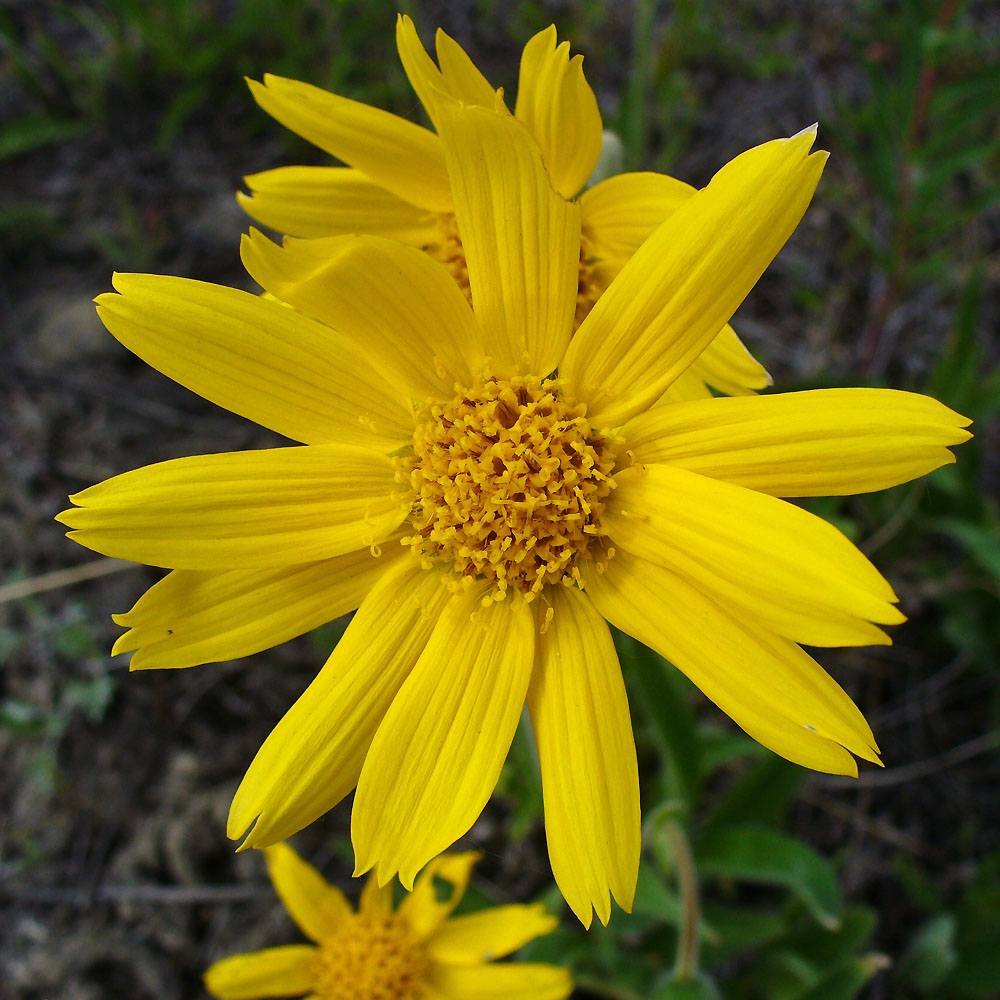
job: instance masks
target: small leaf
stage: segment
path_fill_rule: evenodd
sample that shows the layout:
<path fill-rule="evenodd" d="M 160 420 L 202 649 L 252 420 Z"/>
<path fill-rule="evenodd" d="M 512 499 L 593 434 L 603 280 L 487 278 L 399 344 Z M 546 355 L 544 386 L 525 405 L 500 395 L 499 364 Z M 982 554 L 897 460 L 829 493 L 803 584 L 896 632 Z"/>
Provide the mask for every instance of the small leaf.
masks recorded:
<path fill-rule="evenodd" d="M 761 761 L 747 774 L 725 791 L 711 813 L 704 822 L 704 828 L 721 827 L 738 823 L 753 823 L 763 825 L 779 824 L 785 816 L 806 774 L 805 770 L 775 755 L 770 755 Z"/>
<path fill-rule="evenodd" d="M 42 116 L 21 118 L 6 125 L 0 136 L 0 160 L 28 153 L 40 147 L 69 140 L 86 132 L 89 127 L 86 122 L 79 120 L 64 120 Z"/>
<path fill-rule="evenodd" d="M 773 830 L 751 826 L 711 829 L 700 840 L 695 851 L 699 873 L 727 877 L 750 882 L 785 887 L 796 895 L 821 925 L 831 930 L 839 927 L 842 906 L 833 868 L 828 861 L 807 845 L 793 838 Z"/>
<path fill-rule="evenodd" d="M 935 522 L 935 526 L 953 537 L 962 547 L 968 556 L 996 579 L 1000 581 L 1000 531 L 996 524 L 982 525 L 956 518 L 944 518 Z"/>
<path fill-rule="evenodd" d="M 891 964 L 887 956 L 875 953 L 856 958 L 852 958 L 837 964 L 827 971 L 818 982 L 797 998 L 797 1000 L 854 1000 L 869 980 L 879 971 L 888 967 Z"/>
<path fill-rule="evenodd" d="M 936 990 L 956 965 L 958 960 L 955 944 L 957 921 L 952 913 L 943 913 L 932 918 L 919 929 L 911 941 L 899 963 L 898 972 L 899 976 L 909 982 L 922 994 Z"/>
<path fill-rule="evenodd" d="M 722 996 L 712 979 L 702 972 L 694 979 L 682 980 L 669 980 L 657 988 L 651 993 L 650 1000 L 722 1000 Z"/>
<path fill-rule="evenodd" d="M 631 637 L 618 632 L 614 639 L 632 689 L 639 692 L 638 706 L 651 724 L 658 744 L 667 759 L 668 792 L 683 800 L 689 815 L 696 808 L 700 795 L 701 773 L 699 742 L 693 712 L 679 691 L 681 677 L 676 670 L 656 653 Z"/>

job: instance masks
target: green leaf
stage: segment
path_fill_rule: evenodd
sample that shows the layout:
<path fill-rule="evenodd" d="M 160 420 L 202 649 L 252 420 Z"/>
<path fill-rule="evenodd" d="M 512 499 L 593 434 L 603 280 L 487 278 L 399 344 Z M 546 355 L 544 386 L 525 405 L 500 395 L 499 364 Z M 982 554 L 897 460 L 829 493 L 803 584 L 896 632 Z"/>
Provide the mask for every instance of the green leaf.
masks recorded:
<path fill-rule="evenodd" d="M 0 727 L 19 734 L 34 734 L 44 730 L 45 715 L 42 709 L 35 705 L 16 698 L 6 698 L 0 704 Z"/>
<path fill-rule="evenodd" d="M 834 871 L 830 863 L 809 846 L 791 837 L 773 830 L 752 826 L 711 829 L 699 840 L 695 851 L 698 870 L 701 874 L 727 877 L 744 881 L 787 888 L 796 895 L 820 924 L 831 930 L 839 927 L 842 907 Z"/>
<path fill-rule="evenodd" d="M 944 913 L 931 918 L 916 933 L 904 953 L 897 970 L 900 977 L 911 984 L 922 994 L 936 990 L 957 964 L 958 956 L 955 947 L 955 939 L 957 924 L 954 914 Z"/>
<path fill-rule="evenodd" d="M 638 690 L 640 697 L 638 701 L 639 709 L 651 724 L 658 745 L 667 760 L 667 794 L 682 799 L 689 814 L 693 813 L 699 801 L 701 781 L 700 750 L 694 715 L 679 689 L 681 678 L 677 671 L 656 653 L 631 637 L 619 632 L 615 636 L 616 646 L 633 690 Z"/>
<path fill-rule="evenodd" d="M 945 982 L 942 992 L 958 994 L 964 1000 L 971 997 L 975 1000 L 994 1000 L 1000 993 L 1000 950 L 997 946 L 996 930 L 1000 911 L 1000 879 L 982 862 L 976 880 L 967 887 L 957 914 L 957 929 L 955 943 L 958 959 L 955 969 Z M 999 852 L 992 854 L 993 858 L 1000 859 Z"/>
<path fill-rule="evenodd" d="M 68 712 L 75 708 L 79 708 L 91 722 L 96 723 L 103 719 L 112 701 L 115 690 L 114 680 L 109 675 L 101 675 L 96 677 L 69 681 L 64 690 L 60 706 L 61 710 Z"/>
<path fill-rule="evenodd" d="M 679 896 L 644 858 L 640 865 L 633 906 L 633 914 L 646 916 L 673 926 L 678 926 L 681 918 L 681 906 Z"/>
<path fill-rule="evenodd" d="M 843 961 L 827 971 L 817 983 L 799 996 L 796 1000 L 853 1000 L 872 977 L 879 971 L 889 966 L 890 962 L 884 955 L 873 953 L 868 955 Z"/>
<path fill-rule="evenodd" d="M 785 816 L 806 774 L 804 769 L 775 755 L 770 755 L 761 761 L 747 774 L 728 788 L 704 822 L 705 829 L 743 823 L 751 823 L 770 826 L 780 823 Z"/>
<path fill-rule="evenodd" d="M 953 537 L 962 547 L 968 556 L 996 579 L 1000 581 L 1000 525 L 993 524 L 983 525 L 955 518 L 945 518 L 934 521 L 934 526 Z"/>
<path fill-rule="evenodd" d="M 756 760 L 771 759 L 773 753 L 738 730 L 725 730 L 719 727 L 708 725 L 701 728 L 699 732 L 703 775 L 709 775 L 719 768 L 734 761 L 745 758 Z"/>
<path fill-rule="evenodd" d="M 508 820 L 508 833 L 512 841 L 519 842 L 525 838 L 543 814 L 543 797 L 537 750 L 527 710 L 523 710 L 522 715 L 496 787 L 495 794 L 504 798 L 512 805 L 512 812 Z"/>
<path fill-rule="evenodd" d="M 839 927 L 832 931 L 813 924 L 805 924 L 800 920 L 793 920 L 793 930 L 783 939 L 783 946 L 791 949 L 805 957 L 820 969 L 824 969 L 841 960 L 852 956 L 869 944 L 874 932 L 877 920 L 875 912 L 867 907 L 859 905 L 852 905 L 844 910 Z"/>
<path fill-rule="evenodd" d="M 650 1000 L 722 1000 L 722 996 L 712 979 L 702 972 L 697 978 L 682 981 L 676 980 L 669 980 L 654 990 L 650 996 Z"/>
<path fill-rule="evenodd" d="M 0 160 L 28 153 L 40 147 L 77 137 L 88 130 L 88 123 L 78 120 L 64 120 L 43 116 L 32 116 L 16 120 L 6 125 L 0 133 Z"/>
<path fill-rule="evenodd" d="M 718 937 L 717 941 L 703 940 L 706 964 L 714 967 L 735 957 L 741 953 L 777 941 L 785 933 L 787 921 L 784 915 L 749 908 L 706 902 L 704 909 L 707 922 Z"/>
<path fill-rule="evenodd" d="M 928 384 L 927 393 L 964 413 L 973 405 L 982 376 L 982 342 L 979 333 L 979 321 L 982 305 L 983 277 L 982 266 L 978 265 L 972 271 L 963 289 L 954 323 L 950 331 L 945 348 L 936 365 Z"/>

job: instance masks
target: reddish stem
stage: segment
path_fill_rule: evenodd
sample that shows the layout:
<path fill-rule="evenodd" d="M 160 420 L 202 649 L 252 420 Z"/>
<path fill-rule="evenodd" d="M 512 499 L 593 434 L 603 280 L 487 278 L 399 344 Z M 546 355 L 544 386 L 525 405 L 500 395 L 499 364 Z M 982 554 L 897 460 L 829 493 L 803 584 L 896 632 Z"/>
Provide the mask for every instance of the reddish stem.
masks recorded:
<path fill-rule="evenodd" d="M 882 290 L 872 309 L 871 316 L 862 336 L 858 359 L 858 369 L 866 375 L 877 375 L 883 366 L 877 363 L 888 317 L 899 302 L 904 290 L 911 240 L 910 211 L 913 195 L 912 155 L 923 135 L 936 79 L 936 68 L 932 62 L 926 62 L 921 69 L 906 134 L 901 147 L 897 169 L 898 173 L 897 187 L 898 195 L 893 220 L 890 263 Z M 947 31 L 955 21 L 962 0 L 944 0 L 936 18 L 935 29 L 941 32 Z"/>

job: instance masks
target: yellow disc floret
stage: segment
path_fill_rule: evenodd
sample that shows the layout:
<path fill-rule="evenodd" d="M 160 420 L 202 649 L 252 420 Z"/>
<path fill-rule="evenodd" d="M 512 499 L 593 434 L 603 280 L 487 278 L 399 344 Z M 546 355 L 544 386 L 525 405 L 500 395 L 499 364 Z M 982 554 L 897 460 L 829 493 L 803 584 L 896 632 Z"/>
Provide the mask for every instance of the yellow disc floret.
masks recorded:
<path fill-rule="evenodd" d="M 456 219 L 454 213 L 442 213 L 437 216 L 438 239 L 422 247 L 424 251 L 444 265 L 458 285 L 471 306 L 472 300 L 469 273 L 463 245 L 459 233 Z"/>
<path fill-rule="evenodd" d="M 484 578 L 495 583 L 488 600 L 502 600 L 511 588 L 531 601 L 546 584 L 579 582 L 578 562 L 587 558 L 603 564 L 614 552 L 603 545 L 600 520 L 606 498 L 613 488 L 614 451 L 607 439 L 593 431 L 585 415 L 587 407 L 567 399 L 558 380 L 543 381 L 532 375 L 505 379 L 488 378 L 476 386 L 460 391 L 449 403 L 429 406 L 418 421 L 414 439 L 414 455 L 400 466 L 414 492 L 411 520 L 416 531 L 405 540 L 424 558 L 446 560 L 462 578 Z"/>
<path fill-rule="evenodd" d="M 428 960 L 423 946 L 408 925 L 395 914 L 363 913 L 351 916 L 346 925 L 322 944 L 318 953 L 314 995 L 325 1000 L 419 1000 L 424 994 L 423 984 L 428 970 Z"/>

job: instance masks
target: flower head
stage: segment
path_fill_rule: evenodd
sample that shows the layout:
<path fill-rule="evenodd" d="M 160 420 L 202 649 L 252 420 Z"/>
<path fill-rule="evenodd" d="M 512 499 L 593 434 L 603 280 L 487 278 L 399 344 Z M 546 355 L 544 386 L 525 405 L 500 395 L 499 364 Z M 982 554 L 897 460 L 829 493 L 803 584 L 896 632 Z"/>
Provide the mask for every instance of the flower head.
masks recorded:
<path fill-rule="evenodd" d="M 609 919 L 611 895 L 628 910 L 635 888 L 640 848 L 639 784 L 626 694 L 607 621 L 664 654 L 755 739 L 795 762 L 827 772 L 857 774 L 854 756 L 878 761 L 872 730 L 846 694 L 801 647 L 888 643 L 881 626 L 902 621 L 891 586 L 839 530 L 781 497 L 839 495 L 887 488 L 954 460 L 947 447 L 965 440 L 968 421 L 928 397 L 888 390 L 855 389 L 663 402 L 664 395 L 727 321 L 801 218 L 824 166 L 812 130 L 744 152 L 664 222 L 620 272 L 574 334 L 579 216 L 551 186 L 532 135 L 509 113 L 443 101 L 437 115 L 467 256 L 475 313 L 448 273 L 424 252 L 373 236 L 345 236 L 274 244 L 255 233 L 243 241 L 249 273 L 280 302 L 184 279 L 120 274 L 97 306 L 110 331 L 145 360 L 200 394 L 306 446 L 180 459 L 126 473 L 72 497 L 78 507 L 59 515 L 77 541 L 103 553 L 173 569 L 117 622 L 130 628 L 114 650 L 136 650 L 133 667 L 176 667 L 246 655 L 359 608 L 325 666 L 265 742 L 236 791 L 228 832 L 247 846 L 273 845 L 313 821 L 357 787 L 351 823 L 358 870 L 411 886 L 419 869 L 471 828 L 492 793 L 527 700 L 542 769 L 546 833 L 555 879 L 580 920 Z"/>
<path fill-rule="evenodd" d="M 445 265 L 471 303 L 473 295 L 465 245 L 459 231 L 442 138 L 449 100 L 487 109 L 505 108 L 503 92 L 489 83 L 458 44 L 439 28 L 436 37 L 437 64 L 428 56 L 408 15 L 399 15 L 395 36 L 404 70 L 439 134 L 383 111 L 294 80 L 266 75 L 262 83 L 247 81 L 258 104 L 281 123 L 345 163 L 347 167 L 284 167 L 246 177 L 252 196 L 238 195 L 245 210 L 258 221 L 293 236 L 310 238 L 359 233 L 387 236 L 421 249 Z M 554 190 L 580 219 L 574 326 L 579 326 L 606 287 L 647 237 L 696 193 L 693 187 L 669 176 L 649 172 L 627 173 L 608 178 L 584 190 L 601 151 L 602 123 L 595 95 L 584 77 L 581 55 L 570 57 L 568 41 L 558 44 L 554 25 L 530 38 L 522 54 L 514 115 L 534 142 Z M 666 391 L 672 399 L 709 397 L 708 385 L 731 396 L 751 393 L 770 385 L 770 378 L 727 324 Z"/>
<path fill-rule="evenodd" d="M 394 911 L 392 886 L 379 887 L 372 877 L 363 888 L 357 913 L 353 911 L 346 898 L 288 845 L 281 842 L 265 850 L 271 880 L 290 915 L 313 944 L 282 946 L 227 958 L 209 967 L 204 977 L 207 990 L 219 1000 L 254 1000 L 274 996 L 291 997 L 308 994 L 312 1000 L 424 1000 L 429 996 L 458 1000 L 487 991 L 517 1000 L 562 1000 L 573 990 L 568 971 L 555 966 L 531 963 L 493 963 L 556 927 L 557 921 L 539 904 L 511 904 L 456 917 L 451 914 L 464 895 L 477 854 L 471 853 L 444 855 L 431 862 L 418 879 L 414 889 Z M 437 887 L 448 887 L 443 898 Z"/>

